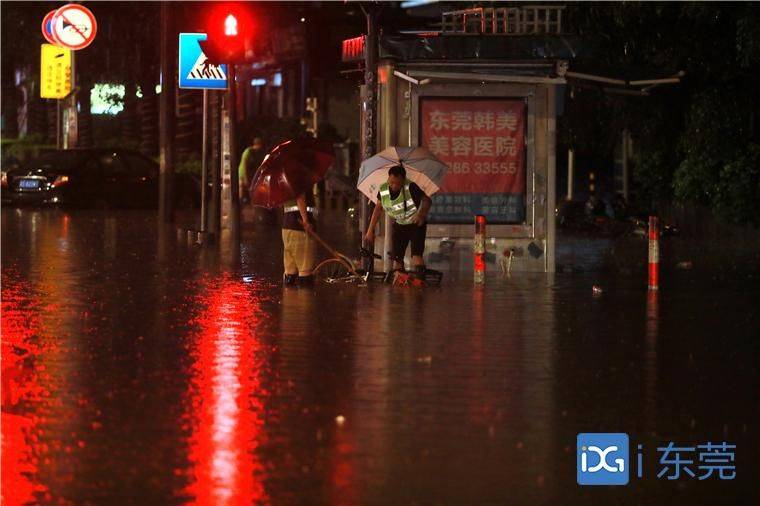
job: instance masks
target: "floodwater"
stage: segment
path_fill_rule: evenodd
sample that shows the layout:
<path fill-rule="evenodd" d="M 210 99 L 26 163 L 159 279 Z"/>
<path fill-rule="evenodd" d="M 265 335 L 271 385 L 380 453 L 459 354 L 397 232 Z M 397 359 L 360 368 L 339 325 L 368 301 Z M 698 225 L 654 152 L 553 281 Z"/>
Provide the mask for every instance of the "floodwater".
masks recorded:
<path fill-rule="evenodd" d="M 2 504 L 6 504 L 459 504 L 757 504 L 760 469 L 760 287 L 757 279 L 699 277 L 687 271 L 664 277 L 661 293 L 649 296 L 640 276 L 600 277 L 592 273 L 489 275 L 485 287 L 474 288 L 471 275 L 447 275 L 441 288 L 413 289 L 380 285 L 283 289 L 279 284 L 281 248 L 278 229 L 258 226 L 245 230 L 240 255 L 179 243 L 173 230 L 161 234 L 152 213 L 129 211 L 2 210 Z M 632 474 L 627 487 L 581 487 L 576 482 L 576 437 L 579 432 L 626 432 L 632 449 L 642 444 L 643 477 Z M 660 478 L 657 448 L 671 441 L 680 446 L 726 442 L 736 445 L 734 479 Z M 342 249 L 351 243 L 347 228 L 334 217 L 323 233 Z"/>

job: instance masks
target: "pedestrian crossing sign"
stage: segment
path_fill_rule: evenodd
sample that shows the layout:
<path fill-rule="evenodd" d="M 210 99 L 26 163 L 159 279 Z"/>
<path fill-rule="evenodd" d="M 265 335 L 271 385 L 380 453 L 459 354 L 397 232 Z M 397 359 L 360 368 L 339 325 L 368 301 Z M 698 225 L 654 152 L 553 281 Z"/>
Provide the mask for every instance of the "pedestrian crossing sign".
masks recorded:
<path fill-rule="evenodd" d="M 203 33 L 179 33 L 179 88 L 186 89 L 227 89 L 227 68 L 226 64 L 218 65 L 210 64 L 198 43 L 207 39 L 207 35 Z"/>

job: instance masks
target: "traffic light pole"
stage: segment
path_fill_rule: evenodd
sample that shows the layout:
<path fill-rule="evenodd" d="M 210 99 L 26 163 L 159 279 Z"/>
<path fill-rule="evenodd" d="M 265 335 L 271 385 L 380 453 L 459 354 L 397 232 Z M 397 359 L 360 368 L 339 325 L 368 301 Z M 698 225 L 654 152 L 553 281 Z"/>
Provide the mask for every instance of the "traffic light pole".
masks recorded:
<path fill-rule="evenodd" d="M 227 92 L 225 97 L 220 124 L 221 128 L 220 185 L 214 190 L 214 194 L 219 196 L 218 202 L 220 211 L 218 236 L 220 246 L 223 242 L 226 250 L 237 257 L 235 250 L 239 248 L 241 232 L 240 220 L 240 184 L 238 179 L 237 124 L 237 109 L 236 63 L 245 61 L 243 51 L 246 33 L 250 30 L 251 23 L 245 7 L 233 4 L 221 4 L 221 8 L 216 10 L 211 19 L 207 39 L 199 42 L 201 50 L 206 57 L 206 63 L 217 65 L 226 65 Z M 216 214 L 216 205 L 211 213 Z"/>
<path fill-rule="evenodd" d="M 222 233 L 227 232 L 234 243 L 240 240 L 240 216 L 238 171 L 235 162 L 237 158 L 236 153 L 237 149 L 236 142 L 236 102 L 235 65 L 230 63 L 227 67 L 228 75 L 228 84 L 226 102 L 222 122 L 222 218 Z"/>

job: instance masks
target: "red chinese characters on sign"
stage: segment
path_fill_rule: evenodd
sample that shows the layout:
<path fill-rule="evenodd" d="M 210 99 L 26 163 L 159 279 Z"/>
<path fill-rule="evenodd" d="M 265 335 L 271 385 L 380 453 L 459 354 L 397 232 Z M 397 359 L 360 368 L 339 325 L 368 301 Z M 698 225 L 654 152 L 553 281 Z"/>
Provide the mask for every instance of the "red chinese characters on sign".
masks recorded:
<path fill-rule="evenodd" d="M 525 145 L 524 141 L 525 121 L 525 102 L 518 100 L 492 99 L 461 100 L 457 99 L 422 99 L 421 104 L 422 132 L 422 144 L 450 167 L 441 187 L 441 193 L 494 193 L 523 194 L 525 190 Z"/>

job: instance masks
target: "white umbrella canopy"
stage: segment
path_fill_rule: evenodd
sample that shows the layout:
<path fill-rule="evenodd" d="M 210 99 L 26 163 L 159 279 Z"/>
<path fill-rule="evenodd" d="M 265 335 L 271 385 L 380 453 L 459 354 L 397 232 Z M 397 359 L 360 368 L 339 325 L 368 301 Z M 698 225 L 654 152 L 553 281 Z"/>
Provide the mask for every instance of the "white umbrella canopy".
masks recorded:
<path fill-rule="evenodd" d="M 359 173 L 357 188 L 373 202 L 377 203 L 377 194 L 381 185 L 387 181 L 389 167 L 400 165 L 405 168 L 408 180 L 417 184 L 426 195 L 430 196 L 439 191 L 441 183 L 448 167 L 433 155 L 426 147 L 389 147 L 381 152 L 362 162 Z"/>

